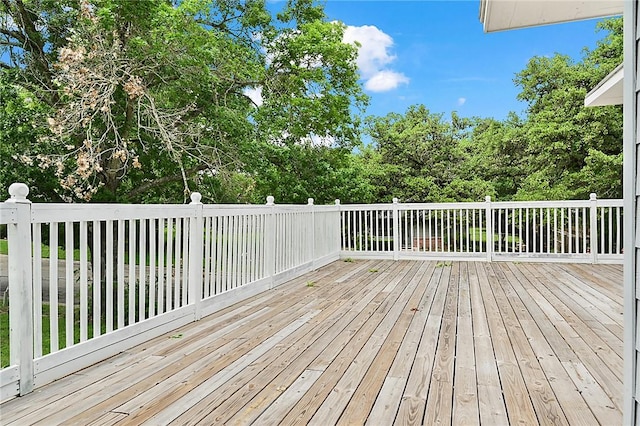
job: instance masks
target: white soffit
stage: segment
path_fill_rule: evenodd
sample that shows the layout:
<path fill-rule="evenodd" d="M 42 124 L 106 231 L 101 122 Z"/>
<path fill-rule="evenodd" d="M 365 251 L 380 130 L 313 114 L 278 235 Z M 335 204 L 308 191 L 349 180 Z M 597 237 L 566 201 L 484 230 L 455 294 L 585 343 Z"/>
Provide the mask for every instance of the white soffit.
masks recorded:
<path fill-rule="evenodd" d="M 623 0 L 539 0 L 535 1 L 529 0 L 481 0 L 480 7 L 480 18 L 485 32 L 489 32 L 543 25 L 618 15 L 623 14 Z"/>
<path fill-rule="evenodd" d="M 585 99 L 585 106 L 621 105 L 623 102 L 623 84 L 624 72 L 623 65 L 621 64 L 609 74 L 593 89 L 588 93 Z"/>

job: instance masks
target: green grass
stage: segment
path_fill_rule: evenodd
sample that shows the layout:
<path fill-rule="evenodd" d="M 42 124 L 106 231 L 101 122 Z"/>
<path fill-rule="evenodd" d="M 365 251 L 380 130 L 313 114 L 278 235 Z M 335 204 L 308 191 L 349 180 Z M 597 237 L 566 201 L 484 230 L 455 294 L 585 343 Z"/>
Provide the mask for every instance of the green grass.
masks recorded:
<path fill-rule="evenodd" d="M 10 365 L 9 313 L 9 305 L 0 306 L 0 368 L 4 368 Z M 49 304 L 43 304 L 42 323 L 42 347 L 43 355 L 50 353 L 50 345 L 51 341 L 50 337 Z M 64 306 L 60 304 L 58 315 L 58 340 L 60 349 L 66 348 L 66 325 Z M 74 343 L 80 342 L 80 333 L 79 308 L 76 306 L 74 314 Z M 88 325 L 88 336 L 93 336 L 93 325 L 91 320 Z"/>
<path fill-rule="evenodd" d="M 0 239 L 0 254 L 8 255 L 8 241 L 5 239 Z M 50 258 L 50 254 L 51 250 L 49 246 L 41 243 L 42 258 Z M 62 260 L 66 260 L 66 251 L 62 248 L 58 246 L 58 259 Z M 75 262 L 80 260 L 80 249 L 74 249 L 73 256 Z M 88 260 L 90 260 L 90 253 L 87 253 Z"/>
<path fill-rule="evenodd" d="M 0 239 L 0 254 L 7 255 L 8 253 L 8 241 L 5 239 Z M 41 248 L 42 258 L 50 259 L 50 252 L 51 250 L 49 246 L 41 243 Z M 66 251 L 62 247 L 58 247 L 58 260 L 66 260 Z M 74 256 L 73 254 L 74 261 L 80 261 L 80 249 L 74 249 Z M 124 261 L 127 266 L 129 263 L 129 253 L 125 250 L 124 257 Z M 150 254 L 151 253 L 147 252 L 145 262 L 146 266 L 150 266 Z M 140 254 L 136 252 L 135 262 L 136 266 L 140 264 L 139 258 Z M 91 253 L 89 250 L 87 253 L 87 261 L 91 262 Z M 165 257 L 164 264 L 166 267 L 167 261 Z M 156 263 L 157 261 L 157 255 L 156 257 Z M 127 249 L 128 251 L 128 244 Z"/>
<path fill-rule="evenodd" d="M 470 237 L 472 241 L 478 241 L 487 243 L 487 236 L 485 228 L 471 228 L 470 233 Z M 506 235 L 506 242 L 510 244 L 513 242 L 518 243 L 521 241 L 519 237 L 514 235 Z M 494 242 L 500 240 L 500 235 L 495 233 L 493 238 Z"/>

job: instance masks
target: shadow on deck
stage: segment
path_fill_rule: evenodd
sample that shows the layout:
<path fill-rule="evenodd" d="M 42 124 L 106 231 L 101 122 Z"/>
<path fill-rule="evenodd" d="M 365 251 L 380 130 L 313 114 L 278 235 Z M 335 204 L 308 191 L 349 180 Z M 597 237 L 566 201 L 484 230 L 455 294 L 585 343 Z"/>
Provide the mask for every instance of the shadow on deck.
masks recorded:
<path fill-rule="evenodd" d="M 339 261 L 93 366 L 0 406 L 2 424 L 169 424 L 315 424 L 433 424 L 437 421 L 456 424 L 621 424 L 623 349 L 622 265 L 600 265 L 407 261 Z"/>

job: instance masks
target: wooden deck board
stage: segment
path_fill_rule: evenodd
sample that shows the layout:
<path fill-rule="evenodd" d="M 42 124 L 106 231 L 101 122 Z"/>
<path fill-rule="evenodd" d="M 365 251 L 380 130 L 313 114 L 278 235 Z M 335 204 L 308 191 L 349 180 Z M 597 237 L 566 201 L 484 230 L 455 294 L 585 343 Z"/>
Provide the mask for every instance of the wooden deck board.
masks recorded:
<path fill-rule="evenodd" d="M 479 264 L 470 264 L 470 293 L 474 339 L 474 346 L 476 373 L 478 399 L 480 422 L 484 424 L 497 425 L 508 425 L 508 419 L 499 378 L 487 316 L 486 308 L 482 298 L 481 285 L 486 287 L 488 278 Z"/>
<path fill-rule="evenodd" d="M 244 389 L 231 395 L 228 391 L 220 395 L 223 400 L 219 406 L 208 405 L 209 412 L 205 417 L 215 422 L 226 422 L 234 424 L 247 424 L 254 420 L 286 389 L 297 379 L 301 368 L 306 370 L 314 359 L 315 361 L 323 349 L 329 348 L 338 352 L 340 345 L 331 343 L 355 316 L 362 309 L 379 294 L 374 290 L 365 295 L 366 284 L 355 293 L 357 287 L 353 288 L 339 285 L 336 287 L 328 285 L 322 289 L 336 298 L 337 302 L 332 305 L 331 316 L 321 319 L 311 332 L 307 330 L 304 339 L 304 345 L 298 345 L 285 352 L 286 361 L 277 362 L 268 367 L 262 369 L 259 375 L 250 384 L 251 389 Z M 359 282 L 363 280 L 374 289 L 387 285 L 387 276 L 395 272 L 399 265 L 393 265 L 382 270 L 379 276 L 370 272 L 362 276 Z M 343 309 L 351 299 L 359 302 L 348 310 Z M 313 341 L 314 332 L 318 337 L 318 341 Z M 367 320 L 362 320 L 360 324 L 364 324 Z M 349 339 L 344 339 L 345 345 Z"/>
<path fill-rule="evenodd" d="M 127 351 L 115 357 L 0 405 L 2 425 L 63 424 L 244 424 L 448 424 L 618 424 L 622 421 L 622 267 L 614 265 L 393 261 L 373 260 L 332 264 Z"/>

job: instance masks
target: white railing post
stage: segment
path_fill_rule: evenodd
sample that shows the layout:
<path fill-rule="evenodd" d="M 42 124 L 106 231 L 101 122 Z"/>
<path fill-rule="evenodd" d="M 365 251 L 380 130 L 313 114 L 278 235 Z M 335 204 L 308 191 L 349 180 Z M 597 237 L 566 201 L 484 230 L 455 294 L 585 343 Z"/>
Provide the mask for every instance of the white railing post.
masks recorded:
<path fill-rule="evenodd" d="M 399 215 L 398 198 L 393 198 L 392 212 L 393 228 L 393 260 L 399 260 L 400 244 L 400 240 L 399 223 L 400 225 Z"/>
<path fill-rule="evenodd" d="M 270 207 L 270 213 L 267 220 L 265 231 L 265 251 L 266 275 L 270 281 L 269 287 L 273 289 L 274 283 L 274 277 L 276 269 L 275 264 L 276 258 L 275 254 L 276 246 L 276 234 L 275 211 L 274 196 L 268 196 L 266 205 Z"/>
<path fill-rule="evenodd" d="M 196 321 L 201 319 L 201 304 L 203 292 L 203 251 L 204 239 L 203 218 L 203 206 L 201 202 L 201 195 L 198 191 L 191 194 L 191 204 L 194 210 L 189 222 L 189 254 L 188 263 L 189 267 L 188 280 L 188 299 L 187 304 L 195 304 L 195 311 L 194 318 Z"/>
<path fill-rule="evenodd" d="M 343 226 L 342 218 L 341 203 L 339 199 L 335 199 L 335 204 L 338 209 L 337 214 L 336 233 L 336 237 L 335 241 L 337 241 L 336 245 L 337 251 L 339 257 L 343 247 Z"/>
<path fill-rule="evenodd" d="M 26 198 L 29 192 L 27 185 L 23 183 L 13 183 L 9 188 L 10 198 L 6 202 L 15 204 L 17 211 L 16 223 L 7 224 L 8 244 L 8 254 L 9 304 L 10 316 L 9 320 L 10 332 L 10 364 L 19 366 L 19 390 L 21 396 L 31 392 L 34 387 L 34 368 L 33 355 L 34 351 L 33 324 L 33 301 L 31 247 L 32 238 L 31 233 L 31 202 Z"/>
<path fill-rule="evenodd" d="M 493 228 L 493 212 L 491 200 L 490 196 L 485 196 L 486 209 L 486 215 L 486 257 L 488 262 L 492 262 L 494 241 Z"/>
<path fill-rule="evenodd" d="M 315 215 L 314 198 L 308 198 L 308 207 L 310 211 L 311 215 L 311 222 L 310 220 L 311 225 L 310 240 L 308 244 L 308 248 L 310 256 L 310 259 L 312 263 L 312 268 L 315 269 L 315 228 L 316 224 L 315 223 Z"/>
<path fill-rule="evenodd" d="M 597 197 L 595 193 L 590 193 L 590 209 L 589 213 L 590 223 L 590 233 L 589 248 L 591 252 L 591 259 L 593 264 L 598 263 L 598 244 L 597 221 Z M 602 229 L 601 232 L 605 232 Z"/>

